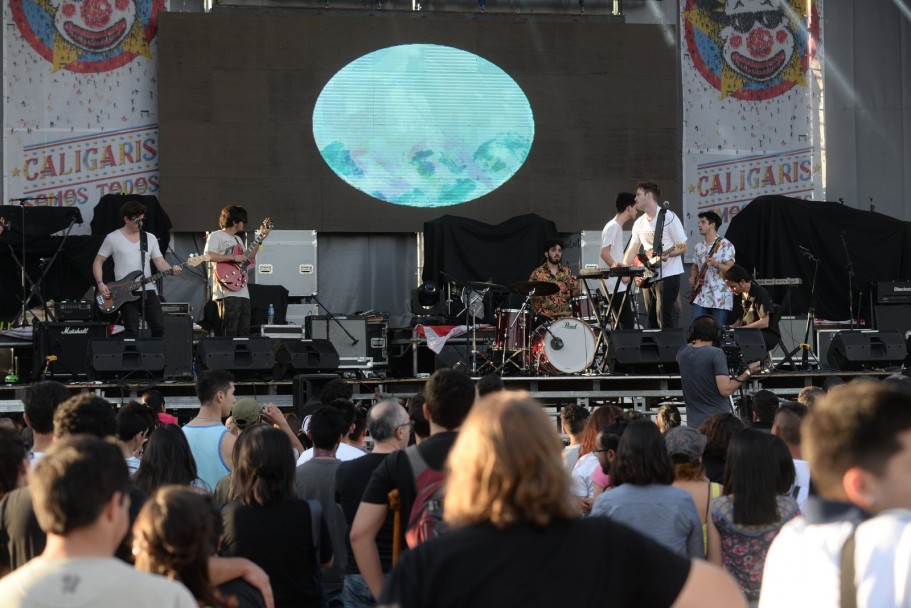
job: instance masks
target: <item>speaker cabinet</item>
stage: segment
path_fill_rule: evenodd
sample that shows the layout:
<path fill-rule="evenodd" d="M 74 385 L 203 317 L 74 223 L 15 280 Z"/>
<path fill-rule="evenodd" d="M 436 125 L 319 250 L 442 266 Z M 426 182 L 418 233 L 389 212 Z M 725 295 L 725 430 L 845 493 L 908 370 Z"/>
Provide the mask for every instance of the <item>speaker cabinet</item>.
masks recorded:
<path fill-rule="evenodd" d="M 307 337 L 315 340 L 319 339 L 328 340 L 334 345 L 339 356 L 343 358 L 366 358 L 368 354 L 368 347 L 367 316 L 345 316 L 335 315 L 334 319 L 327 316 L 313 316 L 307 317 Z M 346 334 L 345 330 L 352 335 Z"/>
<path fill-rule="evenodd" d="M 834 336 L 828 353 L 828 363 L 832 368 L 842 371 L 858 371 L 866 369 L 880 369 L 901 365 L 907 355 L 907 347 L 904 336 L 899 331 L 841 331 Z"/>
<path fill-rule="evenodd" d="M 221 369 L 233 372 L 236 378 L 258 378 L 271 376 L 275 365 L 275 356 L 271 338 L 259 337 L 242 338 L 232 337 L 207 337 L 199 341 L 196 356 L 200 370 L 213 369 Z"/>
<path fill-rule="evenodd" d="M 99 322 L 83 323 L 75 323 L 65 322 L 61 323 L 43 322 L 37 325 L 33 338 L 34 366 L 33 376 L 37 380 L 44 378 L 57 378 L 86 379 L 88 374 L 87 356 L 88 345 L 91 340 L 108 338 L 109 324 Z"/>
<path fill-rule="evenodd" d="M 193 322 L 192 317 L 186 314 L 165 314 L 163 319 L 165 331 L 164 337 L 165 351 L 167 355 L 164 371 L 164 378 L 171 379 L 193 379 L 192 363 L 193 359 Z M 141 332 L 141 337 L 151 337 L 151 331 L 146 329 Z"/>
<path fill-rule="evenodd" d="M 295 412 L 302 417 L 302 409 L 305 403 L 312 398 L 316 398 L 324 385 L 333 380 L 341 379 L 338 374 L 316 373 L 318 374 L 303 374 L 295 375 L 292 379 L 292 387 L 293 407 Z"/>
<path fill-rule="evenodd" d="M 338 353 L 332 343 L 326 340 L 274 339 L 273 344 L 273 350 L 275 354 L 275 366 L 273 376 L 276 380 L 297 373 L 333 372 L 339 368 L 340 361 Z"/>
<path fill-rule="evenodd" d="M 899 331 L 903 336 L 911 331 L 911 305 L 893 304 L 889 305 L 878 305 L 875 307 L 876 319 L 876 328 L 881 331 Z"/>
<path fill-rule="evenodd" d="M 760 329 L 734 329 L 734 339 L 740 348 L 742 355 L 742 359 L 744 364 L 755 361 L 765 362 L 767 355 L 767 349 L 762 332 Z"/>
<path fill-rule="evenodd" d="M 164 340 L 159 338 L 148 338 L 146 339 L 120 339 L 90 340 L 88 346 L 88 376 L 90 380 L 122 379 L 127 377 L 163 379 L 166 362 L 166 345 Z"/>
<path fill-rule="evenodd" d="M 660 330 L 618 330 L 611 333 L 608 343 L 608 363 L 611 373 L 643 373 L 674 374 L 680 371 L 675 357 L 679 349 L 686 344 L 687 329 L 682 328 L 669 328 Z"/>

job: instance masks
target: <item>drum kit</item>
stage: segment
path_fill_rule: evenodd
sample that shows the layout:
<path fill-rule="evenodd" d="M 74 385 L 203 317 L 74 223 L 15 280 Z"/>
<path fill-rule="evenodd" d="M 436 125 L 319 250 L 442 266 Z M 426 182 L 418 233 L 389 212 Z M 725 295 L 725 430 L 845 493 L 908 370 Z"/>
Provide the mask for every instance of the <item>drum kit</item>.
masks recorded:
<path fill-rule="evenodd" d="M 627 292 L 618 293 L 617 286 L 607 299 L 601 295 L 608 292 L 603 279 L 610 277 L 636 277 L 642 275 L 644 269 L 635 267 L 622 268 L 583 270 L 579 277 L 585 293 L 571 299 L 571 313 L 545 317 L 536 317 L 531 306 L 534 299 L 559 293 L 558 284 L 544 281 L 533 281 L 502 285 L 491 283 L 471 283 L 463 291 L 463 304 L 469 309 L 490 290 L 507 290 L 525 298 L 520 308 L 499 308 L 494 312 L 496 332 L 491 354 L 486 364 L 479 369 L 473 368 L 472 373 L 496 372 L 506 375 L 603 374 L 606 367 L 607 336 L 616 326 L 617 320 L 607 321 L 612 316 L 610 303 L 617 295 L 626 300 Z M 589 291 L 587 279 L 601 280 L 603 291 Z M 472 362 L 477 360 L 477 341 L 472 336 Z M 472 317 L 480 316 L 480 311 L 471 310 Z M 476 322 L 471 324 L 473 335 Z"/>

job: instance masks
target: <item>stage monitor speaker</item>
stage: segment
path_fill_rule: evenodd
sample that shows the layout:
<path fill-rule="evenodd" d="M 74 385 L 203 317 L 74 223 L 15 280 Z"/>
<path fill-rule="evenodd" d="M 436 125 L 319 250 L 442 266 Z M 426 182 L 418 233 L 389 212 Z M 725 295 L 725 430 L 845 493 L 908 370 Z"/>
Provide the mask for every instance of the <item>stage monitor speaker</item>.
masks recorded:
<path fill-rule="evenodd" d="M 761 330 L 757 329 L 734 329 L 734 339 L 740 348 L 744 365 L 754 361 L 765 362 L 768 353 L 764 338 Z"/>
<path fill-rule="evenodd" d="M 33 338 L 34 365 L 34 379 L 55 378 L 86 379 L 88 374 L 87 357 L 89 340 L 107 338 L 109 329 L 108 324 L 97 322 L 81 323 L 65 322 L 61 323 L 43 322 L 37 325 Z"/>
<path fill-rule="evenodd" d="M 272 378 L 278 379 L 298 373 L 332 372 L 339 368 L 340 361 L 338 353 L 332 343 L 327 340 L 306 340 L 282 338 L 273 339 L 273 350 L 275 354 L 275 366 Z"/>
<path fill-rule="evenodd" d="M 866 369 L 881 369 L 901 365 L 908 353 L 904 336 L 898 331 L 868 331 L 840 331 L 833 338 L 828 354 L 828 363 L 832 368 L 842 371 L 860 371 Z"/>
<path fill-rule="evenodd" d="M 320 315 L 307 317 L 307 337 L 311 339 L 327 339 L 334 345 L 339 356 L 346 358 L 366 358 L 368 354 L 368 348 L 369 344 L 367 328 L 367 316 L 350 316 L 336 315 L 332 318 Z"/>
<path fill-rule="evenodd" d="M 608 362 L 611 373 L 640 373 L 674 374 L 679 372 L 679 366 L 676 360 L 677 351 L 686 344 L 687 329 L 681 328 L 669 328 L 660 330 L 619 330 L 612 332 L 608 341 Z"/>
<path fill-rule="evenodd" d="M 271 377 L 275 363 L 275 356 L 271 338 L 263 337 L 240 338 L 236 337 L 208 337 L 201 340 L 198 345 L 196 356 L 200 370 L 219 369 L 231 371 L 237 379 L 242 379 Z"/>
<path fill-rule="evenodd" d="M 892 304 L 890 305 L 878 305 L 875 307 L 876 319 L 876 328 L 881 331 L 898 331 L 903 335 L 907 335 L 911 330 L 911 305 Z"/>
<path fill-rule="evenodd" d="M 127 377 L 159 379 L 163 378 L 166 361 L 166 344 L 162 338 L 144 338 L 142 339 L 111 339 L 91 340 L 88 344 L 88 376 L 90 380 L 123 379 Z"/>
<path fill-rule="evenodd" d="M 193 360 L 193 322 L 192 317 L 186 314 L 165 314 L 163 318 L 165 331 L 164 340 L 167 357 L 164 370 L 164 379 L 183 379 L 192 380 L 193 376 L 192 364 Z M 147 338 L 151 336 L 150 330 L 144 329 L 140 335 Z"/>
<path fill-rule="evenodd" d="M 293 377 L 292 382 L 293 407 L 295 412 L 301 417 L 303 406 L 309 400 L 317 398 L 322 387 L 330 381 L 340 379 L 339 374 L 318 373 L 314 374 L 300 374 Z"/>

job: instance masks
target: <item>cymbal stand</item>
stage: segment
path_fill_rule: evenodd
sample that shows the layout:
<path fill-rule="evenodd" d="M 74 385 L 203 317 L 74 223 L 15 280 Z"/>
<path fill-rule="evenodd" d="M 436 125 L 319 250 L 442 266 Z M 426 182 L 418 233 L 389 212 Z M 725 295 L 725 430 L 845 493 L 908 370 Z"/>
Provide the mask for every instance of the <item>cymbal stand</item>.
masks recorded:
<path fill-rule="evenodd" d="M 820 364 L 818 357 L 813 353 L 810 338 L 814 329 L 815 307 L 815 289 L 816 285 L 820 259 L 805 248 L 800 245 L 801 254 L 815 263 L 811 287 L 807 317 L 803 342 L 787 353 L 783 359 L 773 368 L 777 371 L 786 365 L 790 364 L 794 369 L 798 366 L 793 357 L 799 352 L 802 352 L 801 361 L 800 365 L 803 370 L 809 370 L 809 364 L 808 359 L 811 355 L 815 363 L 818 368 Z"/>
<path fill-rule="evenodd" d="M 485 289 L 478 291 L 473 289 L 463 288 L 463 302 L 464 308 L 456 316 L 461 316 L 464 312 L 466 316 L 465 320 L 471 335 L 471 349 L 452 367 L 457 368 L 461 365 L 465 365 L 465 359 L 471 359 L 470 375 L 474 376 L 478 374 L 478 370 L 477 361 L 479 352 L 477 349 L 477 310 L 475 304 L 482 302 L 490 289 Z M 472 321 L 468 326 L 469 316 Z"/>

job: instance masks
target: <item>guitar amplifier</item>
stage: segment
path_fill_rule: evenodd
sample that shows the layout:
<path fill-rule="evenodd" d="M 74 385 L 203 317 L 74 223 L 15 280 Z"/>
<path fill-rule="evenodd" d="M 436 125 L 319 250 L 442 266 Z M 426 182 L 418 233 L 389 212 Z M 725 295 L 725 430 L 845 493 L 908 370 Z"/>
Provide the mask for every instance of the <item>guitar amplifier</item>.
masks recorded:
<path fill-rule="evenodd" d="M 877 285 L 877 303 L 882 304 L 906 304 L 911 303 L 911 281 L 904 281 L 880 282 Z"/>
<path fill-rule="evenodd" d="M 34 356 L 34 380 L 41 380 L 43 372 L 48 378 L 57 378 L 86 379 L 88 374 L 87 355 L 90 340 L 107 338 L 109 327 L 107 323 L 51 323 L 43 322 L 38 324 L 34 336 L 33 348 Z"/>
<path fill-rule="evenodd" d="M 64 300 L 55 302 L 54 311 L 55 317 L 57 321 L 93 321 L 93 302 L 86 300 Z"/>

